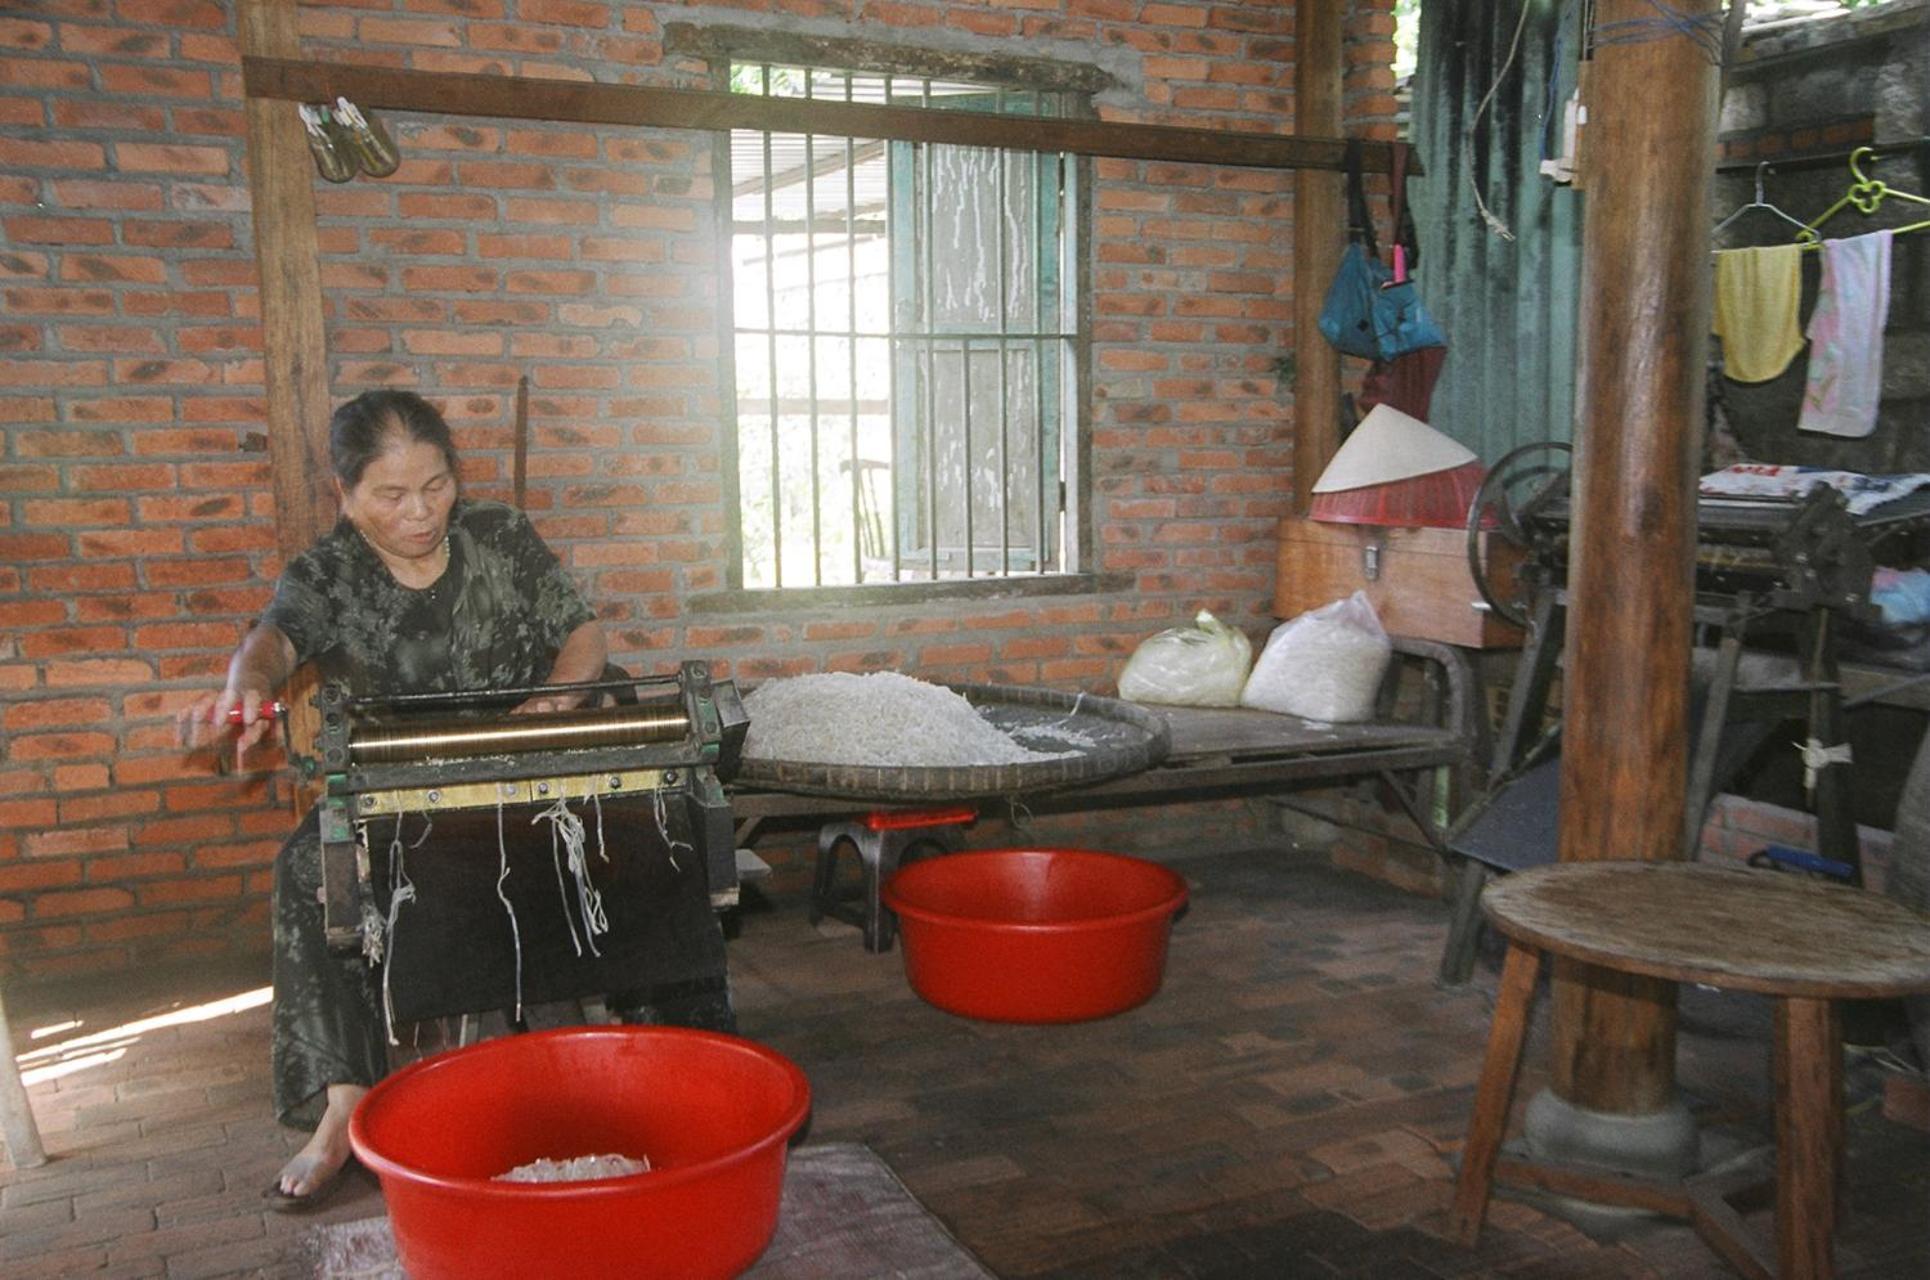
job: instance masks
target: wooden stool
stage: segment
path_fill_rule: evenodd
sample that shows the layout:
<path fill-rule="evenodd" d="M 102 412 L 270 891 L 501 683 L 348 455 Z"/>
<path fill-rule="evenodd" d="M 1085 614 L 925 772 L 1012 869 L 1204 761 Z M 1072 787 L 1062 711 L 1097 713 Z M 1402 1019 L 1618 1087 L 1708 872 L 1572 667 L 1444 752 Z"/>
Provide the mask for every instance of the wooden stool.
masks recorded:
<path fill-rule="evenodd" d="M 942 852 L 954 852 L 964 846 L 959 828 L 976 820 L 976 810 L 968 805 L 933 809 L 873 810 L 859 820 L 828 823 L 820 828 L 814 882 L 808 915 L 813 926 L 826 916 L 862 926 L 866 950 L 875 953 L 891 950 L 895 935 L 895 920 L 881 902 L 881 885 L 896 871 L 905 852 L 920 844 L 932 845 Z M 859 855 L 863 884 L 859 902 L 852 906 L 836 887 L 838 851 L 848 843 Z"/>
<path fill-rule="evenodd" d="M 1892 997 L 1930 990 L 1930 918 L 1874 893 L 1773 872 L 1723 869 L 1680 862 L 1580 862 L 1521 871 L 1487 888 L 1481 902 L 1489 922 L 1510 940 L 1455 1195 L 1452 1217 L 1462 1243 L 1477 1241 L 1494 1180 L 1684 1218 L 1729 1263 L 1756 1280 L 1819 1280 L 1833 1275 L 1832 1248 L 1842 1141 L 1842 1059 L 1838 999 Z M 1776 998 L 1772 1059 L 1775 1090 L 1775 1248 L 1773 1258 L 1747 1232 L 1731 1200 L 1743 1190 L 1733 1178 L 1700 1177 L 1676 1184 L 1615 1175 L 1609 1171 L 1498 1158 L 1543 952 L 1626 973 L 1760 993 Z"/>

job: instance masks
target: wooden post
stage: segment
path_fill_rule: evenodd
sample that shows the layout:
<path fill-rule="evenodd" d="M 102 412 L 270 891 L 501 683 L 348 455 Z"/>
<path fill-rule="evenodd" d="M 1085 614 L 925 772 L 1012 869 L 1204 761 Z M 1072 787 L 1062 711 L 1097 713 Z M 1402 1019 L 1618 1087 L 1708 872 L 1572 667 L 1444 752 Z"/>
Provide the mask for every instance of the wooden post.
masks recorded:
<path fill-rule="evenodd" d="M 33 1168 L 46 1163 L 47 1158 L 12 1046 L 11 1030 L 6 1016 L 3 993 L 0 993 L 0 1138 L 15 1169 Z"/>
<path fill-rule="evenodd" d="M 280 553 L 285 562 L 305 550 L 333 522 L 335 513 L 327 459 L 327 429 L 330 411 L 326 345 L 313 186 L 314 168 L 295 104 L 250 98 L 244 100 L 247 156 L 260 291 L 265 377 L 265 412 Z M 238 11 L 239 39 L 243 55 L 298 57 L 299 43 L 295 0 L 243 0 Z M 311 700 L 312 674 L 304 671 L 287 690 L 291 739 L 297 749 L 307 749 L 319 725 Z"/>
<path fill-rule="evenodd" d="M 1311 499 L 1311 488 L 1339 445 L 1339 354 L 1318 331 L 1317 320 L 1345 243 L 1344 178 L 1335 172 L 1297 170 L 1294 189 L 1294 265 L 1295 315 L 1294 378 L 1295 429 L 1293 459 L 1295 511 L 1304 514 Z M 1342 3 L 1338 0 L 1300 0 L 1295 9 L 1295 132 L 1301 135 L 1340 136 L 1342 115 Z"/>
<path fill-rule="evenodd" d="M 1685 811 L 1696 479 L 1709 308 L 1708 189 L 1712 166 L 1717 68 L 1698 42 L 1656 26 L 1646 0 L 1600 0 L 1597 26 L 1626 22 L 1645 39 L 1599 46 L 1591 67 L 1583 147 L 1589 181 L 1584 238 L 1576 433 L 1577 505 L 1570 560 L 1559 850 L 1562 861 L 1678 857 Z M 1675 989 L 1672 984 L 1563 961 L 1554 965 L 1554 1094 L 1570 1104 L 1610 1113 L 1647 1114 L 1668 1108 L 1674 1097 Z M 1682 0 L 1687 18 L 1712 22 L 1717 0 Z"/>

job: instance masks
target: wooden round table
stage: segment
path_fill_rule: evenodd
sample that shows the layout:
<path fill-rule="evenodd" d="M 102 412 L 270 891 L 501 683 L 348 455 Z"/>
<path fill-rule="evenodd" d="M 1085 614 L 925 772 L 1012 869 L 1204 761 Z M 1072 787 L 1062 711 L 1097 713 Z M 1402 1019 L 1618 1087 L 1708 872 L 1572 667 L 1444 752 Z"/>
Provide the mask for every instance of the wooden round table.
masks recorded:
<path fill-rule="evenodd" d="M 1773 1260 L 1749 1240 L 1723 1186 L 1662 1183 L 1575 1168 L 1502 1160 L 1502 1180 L 1688 1218 L 1709 1244 L 1749 1276 L 1829 1277 L 1842 1139 L 1840 998 L 1889 998 L 1930 990 L 1930 917 L 1866 891 L 1770 871 L 1716 868 L 1690 862 L 1570 862 L 1516 873 L 1491 885 L 1482 896 L 1483 912 L 1510 944 L 1452 1209 L 1460 1239 L 1473 1244 L 1485 1216 L 1543 952 L 1635 975 L 1760 993 L 1776 998 L 1772 1056 L 1775 1087 L 1775 1251 Z"/>

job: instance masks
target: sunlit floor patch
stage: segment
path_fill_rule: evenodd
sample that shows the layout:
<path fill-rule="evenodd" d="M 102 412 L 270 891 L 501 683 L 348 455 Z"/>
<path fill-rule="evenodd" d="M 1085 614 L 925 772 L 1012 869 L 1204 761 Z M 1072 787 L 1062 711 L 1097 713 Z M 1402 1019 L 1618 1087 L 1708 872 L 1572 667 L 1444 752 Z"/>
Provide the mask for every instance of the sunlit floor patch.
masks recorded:
<path fill-rule="evenodd" d="M 68 1076 L 116 1061 L 144 1035 L 173 1027 L 205 1022 L 257 1008 L 270 1002 L 273 988 L 264 986 L 219 999 L 180 1008 L 32 1049 L 16 1057 L 24 1084 L 31 1085 Z M 83 1021 L 72 1020 L 35 1029 L 29 1036 L 34 1040 L 83 1027 Z"/>

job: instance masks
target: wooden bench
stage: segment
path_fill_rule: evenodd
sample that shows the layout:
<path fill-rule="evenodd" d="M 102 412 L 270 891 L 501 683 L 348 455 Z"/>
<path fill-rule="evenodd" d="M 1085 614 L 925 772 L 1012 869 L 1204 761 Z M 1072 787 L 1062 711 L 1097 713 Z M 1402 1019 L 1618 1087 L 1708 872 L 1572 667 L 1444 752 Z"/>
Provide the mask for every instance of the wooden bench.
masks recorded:
<path fill-rule="evenodd" d="M 1425 795 L 1440 768 L 1466 773 L 1480 757 L 1486 728 L 1469 663 L 1458 649 L 1429 641 L 1393 636 L 1394 659 L 1382 687 L 1374 720 L 1351 724 L 1324 724 L 1282 714 L 1244 709 L 1144 706 L 1167 722 L 1172 742 L 1163 762 L 1142 771 L 1093 784 L 1014 797 L 1034 811 L 1061 811 L 1284 791 L 1310 783 L 1368 777 L 1386 780 L 1411 820 L 1438 851 L 1445 849 Z M 774 823 L 802 819 L 839 824 L 874 810 L 911 806 L 891 797 L 804 795 L 734 783 L 727 787 L 740 847 L 749 846 Z"/>

